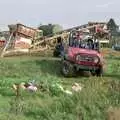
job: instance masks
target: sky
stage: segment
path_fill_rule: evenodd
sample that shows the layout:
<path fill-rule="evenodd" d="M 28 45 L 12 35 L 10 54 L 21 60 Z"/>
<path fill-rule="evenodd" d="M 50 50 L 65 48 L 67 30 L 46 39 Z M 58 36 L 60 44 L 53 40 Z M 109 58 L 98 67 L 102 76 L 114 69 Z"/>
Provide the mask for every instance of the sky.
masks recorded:
<path fill-rule="evenodd" d="M 83 24 L 85 24 L 89 21 L 107 21 L 111 18 L 114 18 L 117 24 L 119 25 L 120 23 L 120 11 L 119 7 L 120 5 L 120 1 L 118 0 L 0 0 L 0 30 L 7 30 L 8 23 L 9 24 L 15 24 L 18 22 L 22 23 L 29 26 L 36 27 L 40 24 L 44 24 L 53 23 L 62 25 L 64 29 Z"/>

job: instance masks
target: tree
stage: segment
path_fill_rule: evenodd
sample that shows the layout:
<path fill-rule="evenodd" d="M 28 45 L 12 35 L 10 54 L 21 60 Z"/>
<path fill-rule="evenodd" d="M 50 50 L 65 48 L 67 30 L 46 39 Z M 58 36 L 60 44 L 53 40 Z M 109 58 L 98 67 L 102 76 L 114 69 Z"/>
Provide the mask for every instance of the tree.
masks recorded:
<path fill-rule="evenodd" d="M 43 30 L 43 35 L 45 36 L 49 35 L 54 34 L 62 30 L 62 26 L 61 26 L 57 24 L 49 24 L 47 25 L 40 25 L 38 28 L 38 29 Z"/>
<path fill-rule="evenodd" d="M 112 35 L 116 35 L 118 32 L 119 28 L 115 22 L 113 18 L 111 18 L 107 24 L 108 28 L 110 31 Z"/>
<path fill-rule="evenodd" d="M 52 30 L 53 34 L 55 34 L 63 30 L 62 26 L 61 26 L 57 24 L 55 24 L 53 28 L 53 32 Z"/>
<path fill-rule="evenodd" d="M 38 29 L 43 30 L 43 35 L 46 36 L 52 34 L 52 30 L 53 28 L 52 24 L 47 24 L 49 25 L 42 25 L 38 27 Z"/>

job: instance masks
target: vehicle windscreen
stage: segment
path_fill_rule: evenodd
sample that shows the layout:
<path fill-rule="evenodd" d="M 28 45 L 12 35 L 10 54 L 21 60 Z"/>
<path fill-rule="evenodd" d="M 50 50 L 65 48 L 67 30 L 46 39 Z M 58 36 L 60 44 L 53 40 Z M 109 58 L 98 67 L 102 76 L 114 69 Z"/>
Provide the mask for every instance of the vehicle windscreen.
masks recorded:
<path fill-rule="evenodd" d="M 79 35 L 81 34 L 71 33 L 69 39 L 69 46 L 72 47 L 82 48 L 87 49 L 98 50 L 99 48 L 99 42 L 96 40 L 92 40 L 94 39 L 87 37 L 90 35 L 86 33 L 87 34 L 82 35 L 82 37 Z"/>

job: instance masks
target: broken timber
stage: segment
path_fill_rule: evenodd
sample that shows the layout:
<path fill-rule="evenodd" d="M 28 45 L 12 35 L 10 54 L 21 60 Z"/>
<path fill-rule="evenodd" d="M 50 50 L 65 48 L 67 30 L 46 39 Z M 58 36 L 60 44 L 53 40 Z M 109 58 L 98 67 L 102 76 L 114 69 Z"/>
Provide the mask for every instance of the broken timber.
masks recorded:
<path fill-rule="evenodd" d="M 57 38 L 60 37 L 61 37 L 64 42 L 66 42 L 68 40 L 70 31 L 74 30 L 78 30 L 78 29 L 80 30 L 87 29 L 93 32 L 95 27 L 98 25 L 103 26 L 106 24 L 104 23 L 98 23 L 90 22 L 87 24 L 75 27 L 65 30 L 64 30 L 60 32 L 56 33 L 56 35 L 51 34 L 53 35 L 50 36 L 42 37 L 36 39 L 35 37 L 34 39 L 34 36 L 36 29 L 33 29 L 29 27 L 27 27 L 21 24 L 17 24 L 17 26 L 15 27 L 15 31 L 14 28 L 11 27 L 12 30 L 10 30 L 15 32 L 11 32 L 10 38 L 9 39 L 2 52 L 1 57 L 3 57 L 7 48 L 9 45 L 12 37 L 14 33 L 16 34 L 18 33 L 27 36 L 27 35 L 23 32 L 19 31 L 21 30 L 17 28 L 17 27 L 22 26 L 25 28 L 27 28 L 29 30 L 30 28 L 32 35 L 29 35 L 28 37 L 32 38 L 33 42 L 29 49 L 31 51 L 44 51 L 48 49 L 54 49 L 54 48 L 57 43 Z M 6 52 L 8 53 L 11 51 Z"/>

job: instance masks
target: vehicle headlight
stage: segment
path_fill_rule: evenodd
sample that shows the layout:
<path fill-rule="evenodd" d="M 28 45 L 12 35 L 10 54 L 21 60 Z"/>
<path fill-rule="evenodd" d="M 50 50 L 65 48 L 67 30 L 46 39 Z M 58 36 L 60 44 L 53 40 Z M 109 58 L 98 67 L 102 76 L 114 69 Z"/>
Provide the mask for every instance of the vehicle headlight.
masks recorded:
<path fill-rule="evenodd" d="M 76 61 L 80 61 L 81 60 L 81 56 L 79 55 L 76 56 Z"/>
<path fill-rule="evenodd" d="M 98 63 L 99 62 L 99 58 L 98 57 L 94 57 L 94 63 Z"/>

